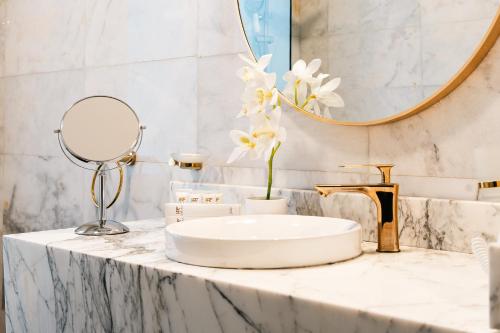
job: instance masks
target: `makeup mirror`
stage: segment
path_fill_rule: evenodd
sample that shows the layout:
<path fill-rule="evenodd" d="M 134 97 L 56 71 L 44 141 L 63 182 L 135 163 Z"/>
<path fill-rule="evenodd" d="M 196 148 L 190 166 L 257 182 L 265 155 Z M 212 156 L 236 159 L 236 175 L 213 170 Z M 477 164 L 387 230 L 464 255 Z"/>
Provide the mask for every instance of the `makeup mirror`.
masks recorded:
<path fill-rule="evenodd" d="M 97 208 L 98 214 L 97 220 L 78 227 L 75 232 L 82 235 L 108 235 L 128 232 L 128 228 L 121 223 L 106 218 L 106 209 L 111 207 L 119 197 L 123 183 L 123 167 L 134 163 L 137 151 L 140 145 L 145 127 L 140 125 L 139 119 L 133 109 L 123 101 L 109 96 L 91 96 L 78 101 L 65 112 L 60 124 L 60 128 L 56 130 L 61 148 L 66 157 L 76 165 L 82 168 L 94 171 L 91 190 L 93 201 Z M 104 193 L 105 189 L 105 178 L 111 170 L 118 170 L 120 177 L 118 188 L 113 198 L 109 203 L 105 203 Z M 97 179 L 99 184 L 97 196 L 95 189 Z"/>

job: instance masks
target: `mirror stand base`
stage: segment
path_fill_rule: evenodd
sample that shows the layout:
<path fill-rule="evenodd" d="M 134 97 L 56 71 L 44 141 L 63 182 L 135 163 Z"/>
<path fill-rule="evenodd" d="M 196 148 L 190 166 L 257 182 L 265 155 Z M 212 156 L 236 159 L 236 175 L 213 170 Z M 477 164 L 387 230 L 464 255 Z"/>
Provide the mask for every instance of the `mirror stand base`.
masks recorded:
<path fill-rule="evenodd" d="M 94 236 L 110 235 L 121 234 L 129 232 L 128 227 L 121 223 L 116 221 L 110 220 L 105 220 L 103 224 L 100 223 L 100 221 L 95 221 L 84 224 L 75 229 L 75 233 L 79 235 Z"/>

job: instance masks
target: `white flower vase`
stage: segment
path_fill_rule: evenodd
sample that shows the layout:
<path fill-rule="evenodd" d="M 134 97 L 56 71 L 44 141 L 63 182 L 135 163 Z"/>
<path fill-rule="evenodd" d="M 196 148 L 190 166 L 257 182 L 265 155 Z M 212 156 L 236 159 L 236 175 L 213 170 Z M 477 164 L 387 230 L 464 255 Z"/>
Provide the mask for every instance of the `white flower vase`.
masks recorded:
<path fill-rule="evenodd" d="M 251 197 L 246 199 L 245 204 L 245 210 L 246 214 L 251 215 L 277 214 L 288 214 L 288 199 L 281 197 L 272 197 L 268 200 L 264 197 Z"/>

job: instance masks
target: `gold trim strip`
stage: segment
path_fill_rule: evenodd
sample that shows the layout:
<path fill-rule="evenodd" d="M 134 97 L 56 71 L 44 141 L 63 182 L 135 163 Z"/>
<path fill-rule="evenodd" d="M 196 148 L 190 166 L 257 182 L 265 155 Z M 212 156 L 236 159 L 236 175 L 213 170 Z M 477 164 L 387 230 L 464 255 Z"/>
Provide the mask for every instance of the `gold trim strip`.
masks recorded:
<path fill-rule="evenodd" d="M 493 188 L 500 187 L 500 181 L 496 180 L 498 181 L 492 181 L 480 182 L 479 181 L 478 186 L 480 189 Z"/>
<path fill-rule="evenodd" d="M 203 163 L 194 163 L 180 162 L 176 160 L 172 159 L 174 163 L 174 166 L 177 166 L 182 169 L 186 169 L 201 170 L 203 165 Z"/>
<path fill-rule="evenodd" d="M 476 49 L 459 71 L 446 83 L 432 95 L 425 99 L 420 103 L 413 107 L 396 115 L 391 116 L 372 121 L 360 122 L 340 121 L 332 119 L 321 117 L 305 110 L 297 106 L 279 91 L 280 98 L 294 109 L 315 120 L 336 125 L 355 126 L 371 126 L 389 123 L 407 118 L 422 111 L 427 109 L 441 100 L 457 88 L 479 65 L 497 40 L 500 33 L 500 6 L 493 21 Z M 257 60 L 250 46 L 246 32 L 244 28 L 239 5 L 240 0 L 235 0 L 236 8 L 240 21 L 240 27 L 243 33 L 249 53 L 252 59 Z"/>

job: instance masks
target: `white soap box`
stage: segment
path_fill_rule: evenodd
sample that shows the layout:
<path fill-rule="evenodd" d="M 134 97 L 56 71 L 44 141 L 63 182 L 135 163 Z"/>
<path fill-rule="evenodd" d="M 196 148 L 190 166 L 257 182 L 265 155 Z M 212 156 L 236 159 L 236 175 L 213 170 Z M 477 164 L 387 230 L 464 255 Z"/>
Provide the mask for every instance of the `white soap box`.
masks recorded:
<path fill-rule="evenodd" d="M 241 204 L 209 204 L 187 203 L 165 203 L 165 221 L 166 225 L 173 223 L 199 218 L 225 216 L 240 215 L 241 208 Z"/>

